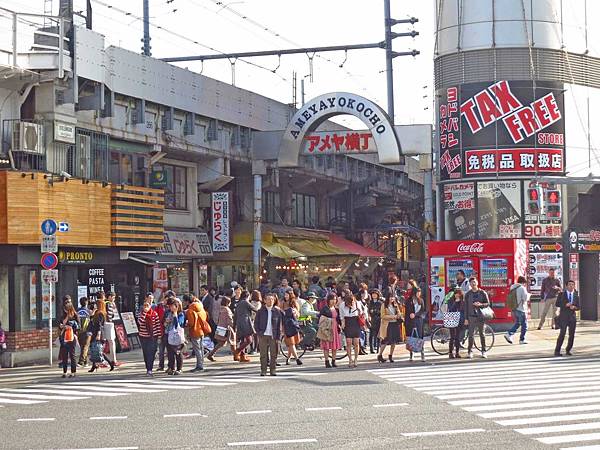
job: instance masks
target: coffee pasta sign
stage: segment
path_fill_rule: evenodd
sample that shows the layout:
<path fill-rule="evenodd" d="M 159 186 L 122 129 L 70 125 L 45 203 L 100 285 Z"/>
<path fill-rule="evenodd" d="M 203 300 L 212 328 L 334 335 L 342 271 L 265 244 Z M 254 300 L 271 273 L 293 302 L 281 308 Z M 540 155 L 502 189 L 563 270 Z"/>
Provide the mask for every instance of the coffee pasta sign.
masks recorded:
<path fill-rule="evenodd" d="M 392 122 L 385 111 L 373 102 L 363 97 L 348 93 L 338 92 L 323 95 L 315 98 L 308 102 L 296 112 L 284 133 L 281 143 L 278 163 L 280 167 L 294 167 L 298 165 L 298 157 L 308 135 L 316 130 L 318 126 L 332 117 L 339 115 L 351 115 L 361 120 L 368 128 L 367 133 L 371 135 L 377 149 L 380 164 L 396 164 L 400 162 L 401 150 Z M 346 142 L 340 139 L 338 147 L 343 153 Z M 354 143 L 351 147 L 356 151 Z"/>

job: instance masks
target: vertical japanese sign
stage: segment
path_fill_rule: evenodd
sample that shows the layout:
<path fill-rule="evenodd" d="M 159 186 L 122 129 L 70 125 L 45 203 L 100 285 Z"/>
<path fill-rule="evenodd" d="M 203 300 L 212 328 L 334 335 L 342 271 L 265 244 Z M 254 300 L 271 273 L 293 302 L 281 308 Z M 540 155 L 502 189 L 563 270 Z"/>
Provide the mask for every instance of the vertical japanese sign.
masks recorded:
<path fill-rule="evenodd" d="M 522 206 L 521 185 L 520 181 L 493 181 L 489 182 L 477 182 L 477 199 L 479 221 L 478 228 L 478 237 L 487 239 L 492 238 L 521 238 L 521 232 Z"/>
<path fill-rule="evenodd" d="M 37 318 L 37 272 L 34 270 L 29 270 L 29 292 L 30 314 L 30 320 L 34 322 Z"/>
<path fill-rule="evenodd" d="M 439 95 L 438 116 L 439 161 L 440 179 L 445 180 L 462 178 L 462 160 L 460 140 L 460 122 L 459 99 L 459 91 L 457 87 L 451 87 L 446 89 Z"/>
<path fill-rule="evenodd" d="M 475 239 L 476 223 L 475 196 L 475 184 L 471 182 L 455 183 L 444 185 L 444 203 L 446 239 L 451 240 L 462 240 Z"/>
<path fill-rule="evenodd" d="M 226 252 L 230 251 L 230 209 L 229 192 L 214 192 L 212 195 L 211 209 L 212 219 L 212 242 L 213 252 Z"/>

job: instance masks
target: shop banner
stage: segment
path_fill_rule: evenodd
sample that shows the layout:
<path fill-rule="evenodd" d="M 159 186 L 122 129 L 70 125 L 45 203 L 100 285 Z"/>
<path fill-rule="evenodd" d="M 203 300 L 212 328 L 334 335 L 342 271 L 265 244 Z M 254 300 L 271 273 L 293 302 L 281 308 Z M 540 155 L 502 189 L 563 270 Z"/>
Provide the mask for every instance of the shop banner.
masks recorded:
<path fill-rule="evenodd" d="M 29 270 L 29 292 L 30 314 L 30 320 L 34 322 L 37 318 L 37 272 L 34 270 Z"/>
<path fill-rule="evenodd" d="M 529 272 L 530 288 L 531 292 L 540 294 L 543 280 L 547 277 L 551 268 L 555 269 L 557 278 L 562 282 L 563 264 L 563 253 L 530 253 L 530 261 Z"/>
<path fill-rule="evenodd" d="M 569 243 L 571 251 L 582 252 L 600 252 L 600 229 L 590 229 L 592 230 L 578 231 L 573 230 L 569 232 Z"/>
<path fill-rule="evenodd" d="M 154 267 L 153 270 L 153 287 L 154 297 L 157 301 L 161 298 L 162 294 L 168 290 L 168 272 L 166 268 L 162 268 Z"/>
<path fill-rule="evenodd" d="M 226 252 L 230 251 L 230 201 L 229 192 L 213 192 L 212 197 L 211 207 L 212 213 L 212 247 L 214 252 Z"/>
<path fill-rule="evenodd" d="M 530 174 L 565 174 L 565 148 L 564 91 L 562 83 L 546 81 L 516 81 L 502 80 L 497 82 L 471 83 L 438 91 L 439 168 L 441 181 L 468 177 L 525 175 Z"/>
<path fill-rule="evenodd" d="M 490 182 L 477 182 L 477 201 L 479 221 L 478 228 L 480 238 L 490 239 L 491 238 L 521 238 L 522 203 L 521 186 L 520 181 L 494 181 Z"/>
<path fill-rule="evenodd" d="M 213 254 L 207 233 L 182 232 L 176 231 L 164 231 L 164 245 L 161 253 L 164 255 L 172 255 L 187 258 L 200 258 L 210 256 Z"/>
<path fill-rule="evenodd" d="M 475 226 L 476 222 L 475 195 L 475 184 L 471 182 L 448 184 L 444 185 L 444 207 L 445 221 L 446 239 L 456 240 L 459 239 L 474 239 L 476 230 Z"/>

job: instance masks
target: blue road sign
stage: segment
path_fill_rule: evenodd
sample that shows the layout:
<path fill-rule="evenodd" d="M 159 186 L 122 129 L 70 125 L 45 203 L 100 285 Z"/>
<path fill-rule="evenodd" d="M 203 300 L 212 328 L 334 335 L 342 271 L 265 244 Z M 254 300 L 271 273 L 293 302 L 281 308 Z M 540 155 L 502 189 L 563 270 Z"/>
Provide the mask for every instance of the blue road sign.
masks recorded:
<path fill-rule="evenodd" d="M 41 227 L 42 232 L 46 235 L 50 236 L 55 234 L 57 230 L 57 225 L 55 221 L 51 219 L 47 219 L 42 222 Z"/>
<path fill-rule="evenodd" d="M 49 270 L 54 269 L 58 264 L 58 260 L 59 262 L 57 255 L 53 253 L 44 253 L 41 258 L 41 264 L 44 269 Z"/>
<path fill-rule="evenodd" d="M 69 223 L 65 222 L 59 222 L 58 227 L 58 231 L 61 232 L 68 232 L 69 230 Z"/>

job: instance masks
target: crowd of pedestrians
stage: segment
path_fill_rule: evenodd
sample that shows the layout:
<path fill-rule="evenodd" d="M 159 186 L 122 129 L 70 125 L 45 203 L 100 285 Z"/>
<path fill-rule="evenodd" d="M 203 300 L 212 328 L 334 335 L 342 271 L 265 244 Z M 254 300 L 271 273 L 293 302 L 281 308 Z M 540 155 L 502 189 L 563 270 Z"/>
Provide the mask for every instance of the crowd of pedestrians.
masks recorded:
<path fill-rule="evenodd" d="M 204 371 L 205 359 L 215 364 L 217 353 L 225 348 L 236 362 L 245 363 L 250 361 L 249 355 L 260 353 L 261 375 L 276 375 L 280 345 L 285 345 L 286 353 L 285 363 L 303 364 L 298 347 L 323 350 L 325 368 L 335 368 L 341 351 L 348 357 L 348 367 L 356 368 L 360 355 L 374 354 L 379 363 L 392 362 L 396 346 L 407 342 L 408 360 L 413 361 L 416 355 L 425 362 L 424 345 L 408 345 L 410 339 L 423 340 L 428 313 L 421 287 L 413 278 L 404 284 L 394 275 L 383 290 L 362 284 L 351 290 L 348 284 L 327 283 L 324 288 L 315 277 L 306 292 L 299 281 L 283 278 L 278 286 L 268 289 L 263 283 L 260 290 L 248 291 L 234 281 L 229 291 L 219 295 L 207 286 L 201 286 L 200 297 L 184 294 L 180 299 L 174 291 L 168 291 L 156 300 L 151 292 L 146 295 L 137 318 L 138 333 L 147 375 L 165 371 L 169 375 L 178 375 L 182 373 L 184 354 L 196 359 L 192 372 Z M 107 366 L 112 371 L 117 367 L 114 320 L 116 309 L 113 293 L 99 292 L 94 302 L 82 297 L 77 311 L 70 297 L 65 295 L 59 324 L 63 377 L 75 376 L 77 367 L 91 364 L 90 373 Z M 467 357 L 472 358 L 475 338 L 479 338 L 482 358 L 487 358 L 484 326 L 491 308 L 488 294 L 480 288 L 476 277 L 466 278 L 464 272 L 459 270 L 455 284 L 445 299 L 447 313 L 454 313 L 457 321 L 450 327 L 449 358 L 459 358 L 463 333 L 468 332 Z M 571 354 L 575 331 L 575 311 L 579 309 L 579 296 L 570 280 L 565 291 L 552 273 L 544 282 L 543 295 L 548 310 L 555 307 L 561 312 L 553 319 L 560 330 L 554 355 L 561 356 L 561 348 L 568 330 L 567 356 Z M 520 327 L 519 344 L 526 344 L 529 297 L 526 278 L 520 277 L 509 291 L 507 301 L 515 320 L 514 326 L 506 333 L 505 338 L 510 344 Z M 76 359 L 77 346 L 81 352 Z"/>

